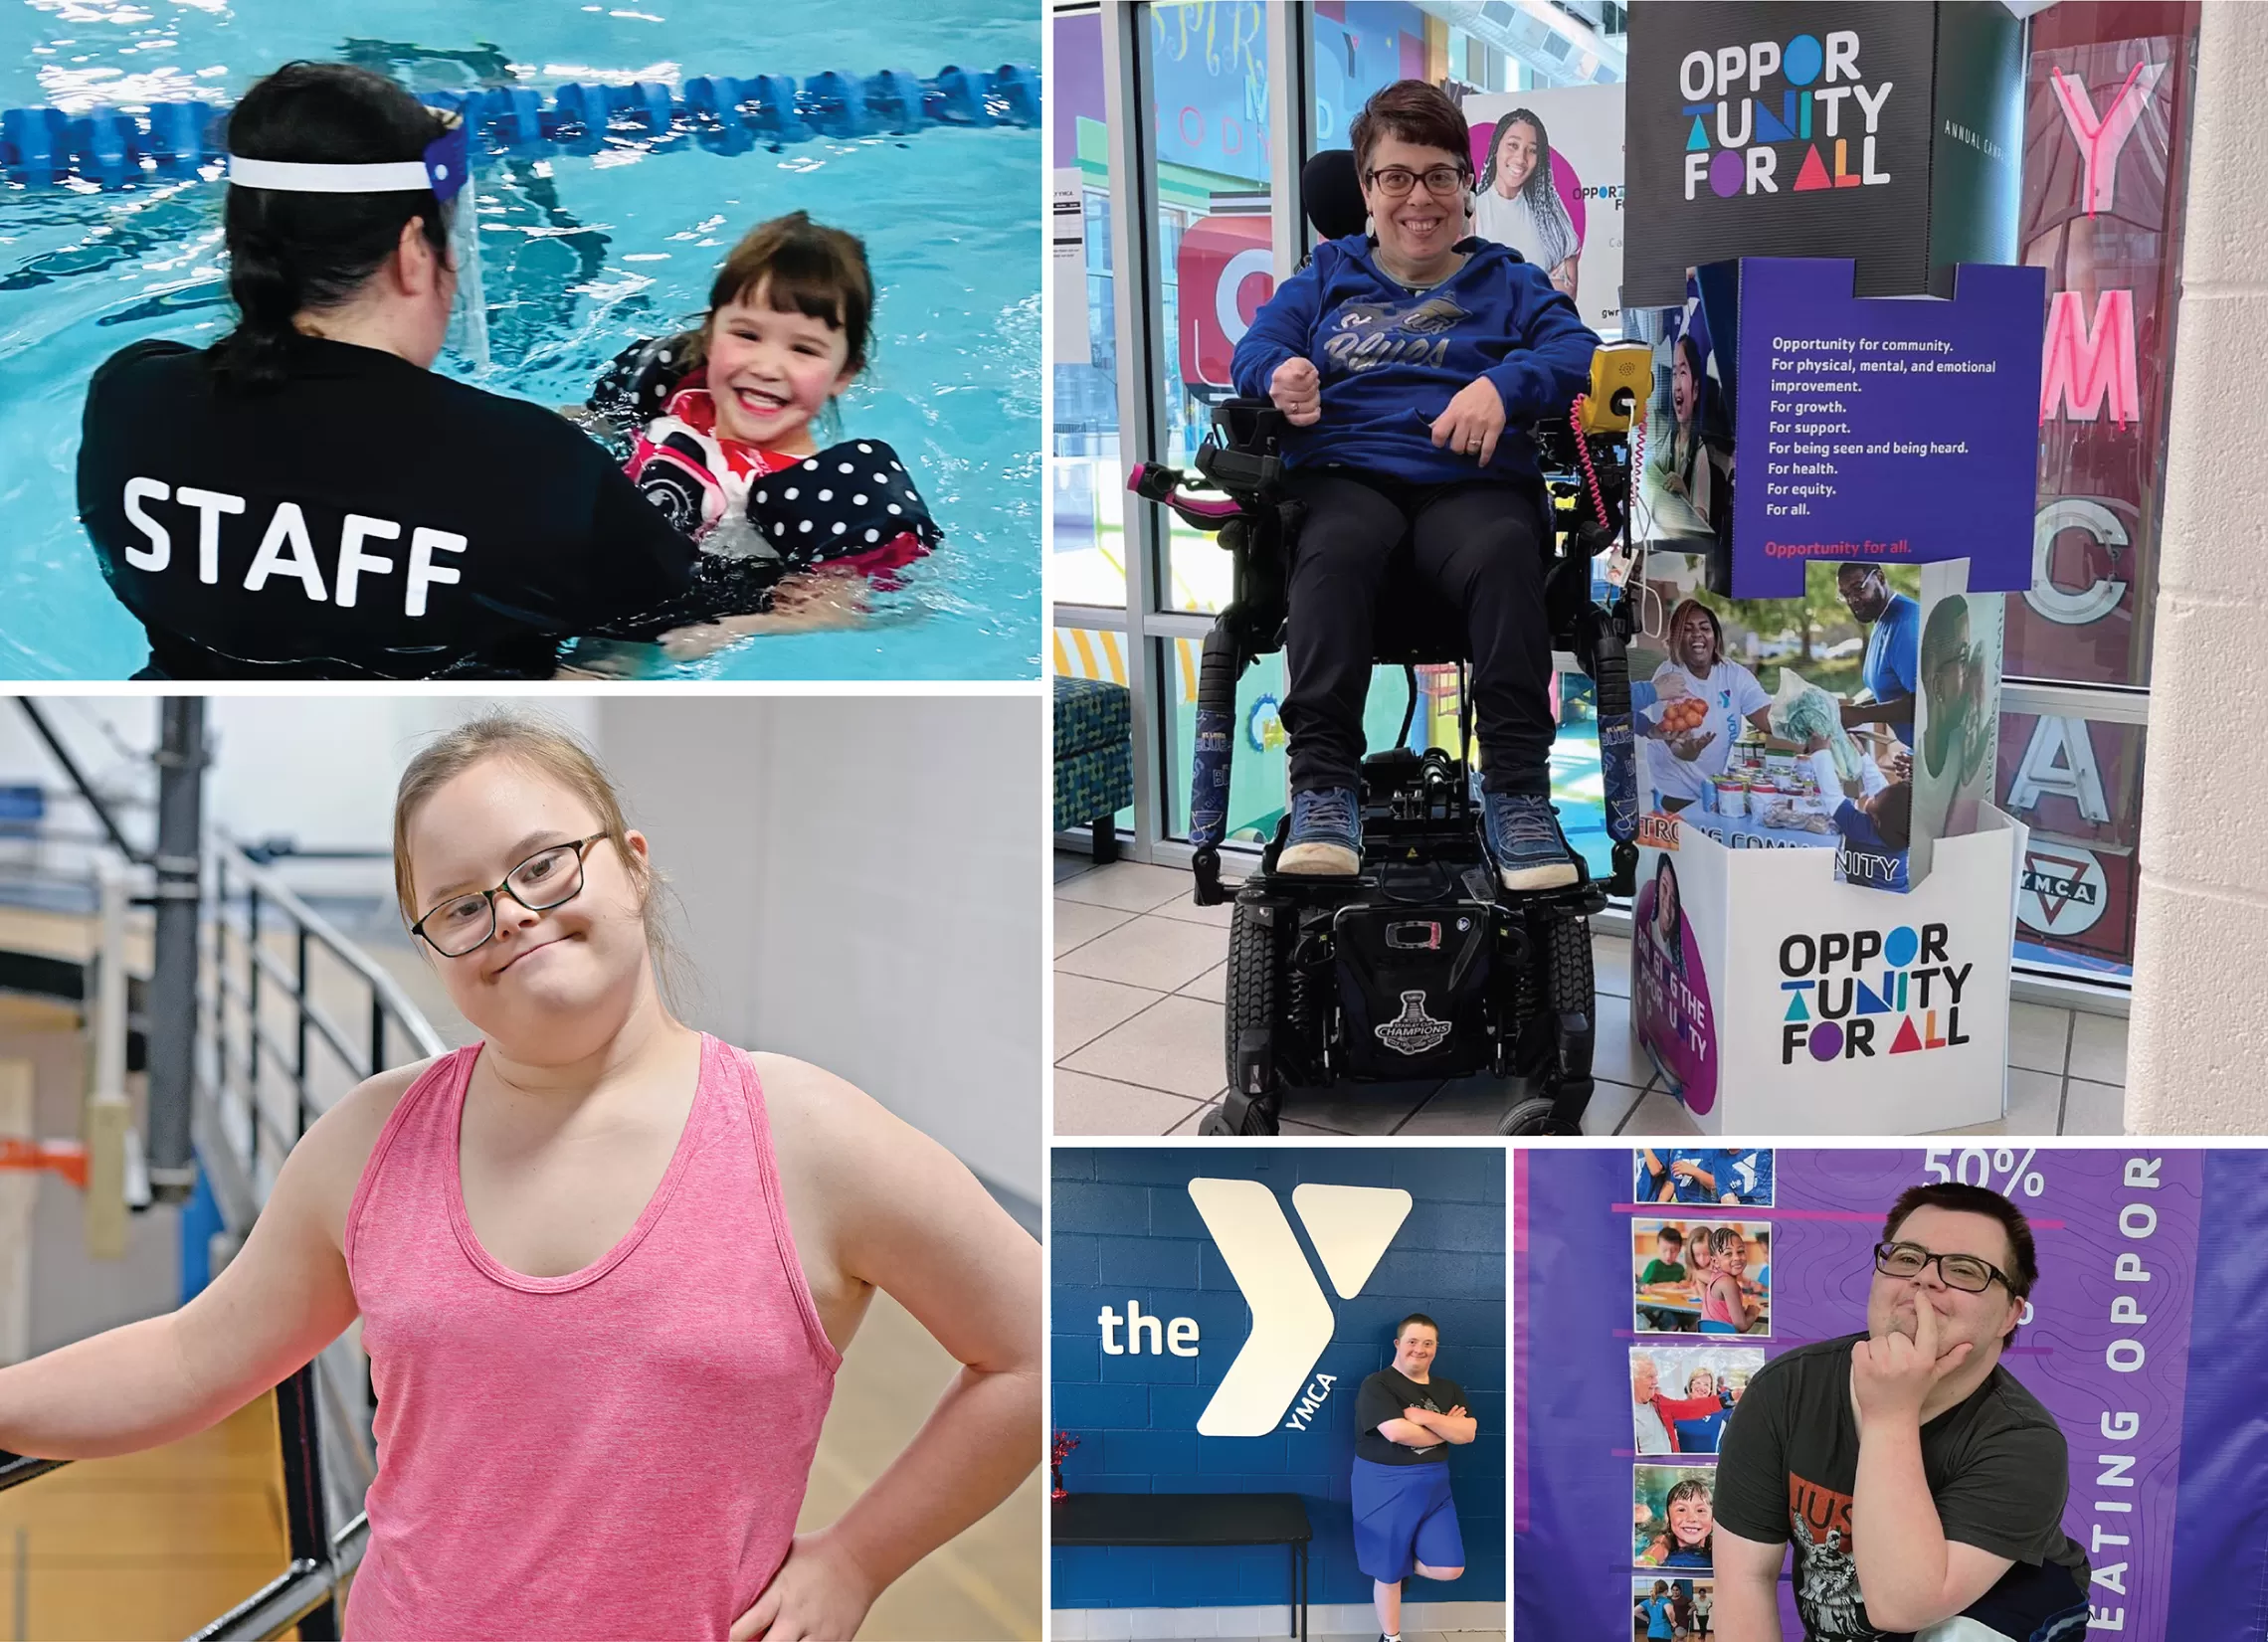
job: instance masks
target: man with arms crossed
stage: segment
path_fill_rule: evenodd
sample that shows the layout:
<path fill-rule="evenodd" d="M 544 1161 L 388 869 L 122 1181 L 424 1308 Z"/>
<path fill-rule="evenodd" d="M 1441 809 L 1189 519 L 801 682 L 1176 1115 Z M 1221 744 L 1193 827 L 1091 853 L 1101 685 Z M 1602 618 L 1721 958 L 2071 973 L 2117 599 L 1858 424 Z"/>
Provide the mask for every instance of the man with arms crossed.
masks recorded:
<path fill-rule="evenodd" d="M 2088 1559 L 2060 1527 L 2069 1482 L 2066 1440 L 2050 1414 L 1999 1363 L 2037 1274 L 2031 1229 L 2009 1200 L 1984 1187 L 1949 1183 L 1908 1188 L 1893 1205 L 1876 1251 L 1865 1333 L 1798 1348 L 1772 1360 L 1752 1380 L 1726 1428 L 1715 1493 L 1716 1629 L 1729 1642 L 1783 1642 L 1777 1587 L 1786 1544 L 1795 1545 L 1795 1595 L 1808 1642 L 1873 1642 L 1918 1633 L 1922 1642 L 2072 1642 L 2087 1632 Z"/>
<path fill-rule="evenodd" d="M 1451 1494 L 1447 1463 L 1448 1445 L 1474 1441 L 1478 1423 L 1466 1412 L 1462 1387 L 1431 1370 L 1439 1337 L 1436 1324 L 1423 1314 L 1411 1314 L 1397 1327 L 1393 1367 L 1366 1377 L 1358 1394 L 1356 1451 L 1351 1488 L 1356 1556 L 1362 1571 L 1372 1577 L 1383 1642 L 1400 1642 L 1402 1583 L 1412 1574 L 1442 1581 L 1463 1573 L 1464 1552 Z"/>

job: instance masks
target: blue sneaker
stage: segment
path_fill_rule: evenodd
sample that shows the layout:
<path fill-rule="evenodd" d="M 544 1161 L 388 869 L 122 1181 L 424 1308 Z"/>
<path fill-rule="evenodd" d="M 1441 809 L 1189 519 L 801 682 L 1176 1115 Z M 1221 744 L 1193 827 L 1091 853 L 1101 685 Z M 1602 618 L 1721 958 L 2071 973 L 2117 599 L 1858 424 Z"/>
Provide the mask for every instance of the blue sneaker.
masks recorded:
<path fill-rule="evenodd" d="M 1496 861 L 1504 888 L 1515 890 L 1537 890 L 1575 884 L 1580 872 L 1562 837 L 1549 800 L 1537 795 L 1483 793 L 1486 844 Z"/>
<path fill-rule="evenodd" d="M 1359 808 L 1353 788 L 1324 788 L 1300 792 L 1293 796 L 1289 833 L 1285 845 L 1279 853 L 1275 870 L 1281 873 L 1326 876 L 1353 876 L 1359 872 L 1362 846 Z"/>

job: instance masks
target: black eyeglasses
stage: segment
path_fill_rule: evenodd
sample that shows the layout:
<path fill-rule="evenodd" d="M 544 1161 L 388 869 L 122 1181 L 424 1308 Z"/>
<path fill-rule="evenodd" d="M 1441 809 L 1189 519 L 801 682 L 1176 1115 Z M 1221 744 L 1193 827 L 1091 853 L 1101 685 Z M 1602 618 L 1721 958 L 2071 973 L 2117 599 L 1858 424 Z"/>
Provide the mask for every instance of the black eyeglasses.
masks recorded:
<path fill-rule="evenodd" d="M 1984 1293 L 1995 1279 L 2014 1296 L 2014 1285 L 1997 1267 L 1978 1257 L 1966 1254 L 1938 1254 L 1910 1242 L 1884 1242 L 1875 1246 L 1875 1266 L 1878 1273 L 1903 1278 L 1917 1277 L 1935 1262 L 1946 1285 L 1965 1292 Z"/>
<path fill-rule="evenodd" d="M 573 898 L 583 886 L 585 853 L 592 844 L 609 835 L 604 831 L 579 840 L 545 847 L 516 865 L 495 888 L 453 896 L 425 914 L 411 929 L 444 957 L 464 957 L 483 945 L 495 934 L 494 899 L 499 893 L 508 894 L 528 910 L 538 912 L 555 908 Z"/>
<path fill-rule="evenodd" d="M 1421 174 L 1397 166 L 1375 169 L 1368 174 L 1368 181 L 1389 199 L 1406 198 L 1419 181 L 1436 197 L 1448 197 L 1462 188 L 1465 174 L 1461 168 L 1448 165 L 1431 167 Z"/>

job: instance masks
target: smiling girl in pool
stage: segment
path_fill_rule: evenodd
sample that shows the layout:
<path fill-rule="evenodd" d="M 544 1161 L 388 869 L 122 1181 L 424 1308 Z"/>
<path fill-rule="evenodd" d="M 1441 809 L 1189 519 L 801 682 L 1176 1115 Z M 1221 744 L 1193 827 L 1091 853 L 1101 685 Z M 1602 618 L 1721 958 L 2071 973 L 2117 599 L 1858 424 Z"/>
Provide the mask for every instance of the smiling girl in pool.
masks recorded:
<path fill-rule="evenodd" d="M 778 559 L 783 572 L 822 568 L 884 578 L 928 551 L 940 535 L 896 453 L 878 440 L 848 441 L 821 451 L 811 427 L 856 379 L 866 365 L 875 288 L 861 243 L 799 212 L 761 224 L 739 242 L 718 273 L 700 328 L 624 356 L 643 375 L 645 400 L 666 399 L 637 435 L 627 471 L 650 500 L 711 552 Z"/>

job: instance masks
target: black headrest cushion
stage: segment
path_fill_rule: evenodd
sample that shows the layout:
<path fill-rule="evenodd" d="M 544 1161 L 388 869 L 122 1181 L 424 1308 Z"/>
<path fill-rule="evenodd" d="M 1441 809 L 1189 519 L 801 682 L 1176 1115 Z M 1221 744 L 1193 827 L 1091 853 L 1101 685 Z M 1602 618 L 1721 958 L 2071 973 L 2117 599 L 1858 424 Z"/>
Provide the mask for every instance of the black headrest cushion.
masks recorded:
<path fill-rule="evenodd" d="M 1368 213 L 1362 196 L 1354 154 L 1350 149 L 1329 149 L 1318 152 L 1306 162 L 1302 174 L 1302 189 L 1306 215 L 1313 228 L 1326 239 L 1338 239 L 1363 232 Z"/>

